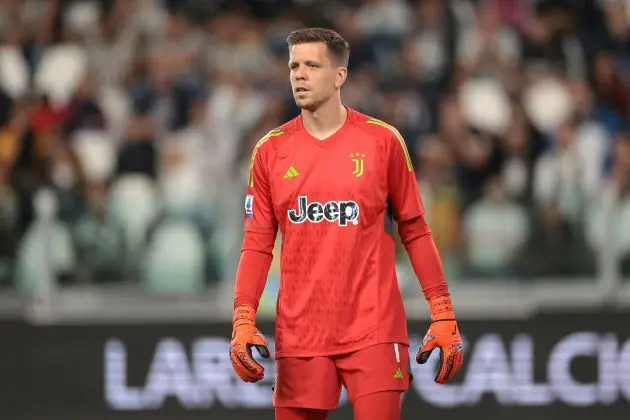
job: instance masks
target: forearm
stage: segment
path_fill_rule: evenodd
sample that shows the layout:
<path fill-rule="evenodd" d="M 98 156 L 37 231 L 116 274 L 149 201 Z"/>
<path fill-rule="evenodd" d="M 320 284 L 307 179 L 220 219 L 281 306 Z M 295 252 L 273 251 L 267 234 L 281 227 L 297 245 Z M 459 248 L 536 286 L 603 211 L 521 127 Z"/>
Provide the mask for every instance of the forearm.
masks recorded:
<path fill-rule="evenodd" d="M 270 232 L 246 231 L 240 259 L 236 274 L 234 306 L 235 308 L 240 305 L 248 305 L 257 310 L 261 296 L 265 287 L 268 274 L 273 257 L 273 248 L 275 241 L 275 232 Z"/>
<path fill-rule="evenodd" d="M 431 231 L 424 217 L 421 216 L 398 224 L 398 231 L 402 242 L 409 256 L 411 264 L 416 275 L 419 280 L 424 295 L 427 300 L 440 296 L 448 295 L 449 291 L 442 262 L 438 251 L 432 236 Z"/>

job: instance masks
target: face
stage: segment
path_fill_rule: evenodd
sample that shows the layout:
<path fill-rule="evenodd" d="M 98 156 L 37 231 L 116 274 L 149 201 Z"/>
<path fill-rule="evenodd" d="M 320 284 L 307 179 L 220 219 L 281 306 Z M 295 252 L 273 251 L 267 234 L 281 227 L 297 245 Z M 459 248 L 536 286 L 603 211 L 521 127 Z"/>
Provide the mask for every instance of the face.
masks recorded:
<path fill-rule="evenodd" d="M 307 43 L 291 46 L 289 53 L 289 59 L 290 79 L 292 90 L 297 106 L 303 109 L 310 110 L 316 109 L 336 94 L 346 79 L 347 69 L 334 62 L 328 54 L 327 47 L 324 43 Z"/>

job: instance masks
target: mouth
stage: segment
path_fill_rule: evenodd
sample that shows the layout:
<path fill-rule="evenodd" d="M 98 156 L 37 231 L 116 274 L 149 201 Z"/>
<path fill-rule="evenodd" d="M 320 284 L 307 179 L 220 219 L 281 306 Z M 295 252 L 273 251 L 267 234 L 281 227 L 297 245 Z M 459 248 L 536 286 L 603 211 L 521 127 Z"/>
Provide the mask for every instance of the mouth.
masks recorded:
<path fill-rule="evenodd" d="M 302 87 L 298 87 L 295 89 L 295 93 L 301 93 L 306 92 L 309 90 L 306 88 Z"/>

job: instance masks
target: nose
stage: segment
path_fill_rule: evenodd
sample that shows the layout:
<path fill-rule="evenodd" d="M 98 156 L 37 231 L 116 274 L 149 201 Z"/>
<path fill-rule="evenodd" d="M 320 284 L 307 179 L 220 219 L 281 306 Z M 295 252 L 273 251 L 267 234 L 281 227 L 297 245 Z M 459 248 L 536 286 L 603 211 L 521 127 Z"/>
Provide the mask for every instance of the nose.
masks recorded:
<path fill-rule="evenodd" d="M 306 74 L 305 67 L 303 66 L 299 66 L 295 71 L 295 79 L 298 80 L 305 80 L 306 78 Z"/>

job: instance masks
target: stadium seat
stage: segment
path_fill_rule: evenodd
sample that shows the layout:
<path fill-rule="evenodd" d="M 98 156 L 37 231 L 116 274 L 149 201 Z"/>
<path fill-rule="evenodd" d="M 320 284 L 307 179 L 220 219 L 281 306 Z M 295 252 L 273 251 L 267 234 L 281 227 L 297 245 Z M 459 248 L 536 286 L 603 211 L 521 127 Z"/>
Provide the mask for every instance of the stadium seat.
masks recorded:
<path fill-rule="evenodd" d="M 108 213 L 110 217 L 114 217 L 122 227 L 129 252 L 127 256 L 133 262 L 143 244 L 147 232 L 150 226 L 157 218 L 161 210 L 161 204 L 158 192 L 152 180 L 143 175 L 124 175 L 117 179 L 110 189 L 108 204 Z"/>
<path fill-rule="evenodd" d="M 77 277 L 84 281 L 93 281 L 101 283 L 119 282 L 124 280 L 126 246 L 122 229 L 113 218 L 103 220 L 94 214 L 86 214 L 73 225 L 72 232 L 78 258 Z"/>
<path fill-rule="evenodd" d="M 99 5 L 97 1 L 84 0 L 79 2 L 72 2 L 67 9 L 64 16 L 64 23 L 67 28 L 83 36 L 88 36 L 98 30 L 100 15 Z"/>
<path fill-rule="evenodd" d="M 546 78 L 533 82 L 530 86 L 525 89 L 523 105 L 527 115 L 535 127 L 543 133 L 550 133 L 569 118 L 574 108 L 569 91 L 566 85 L 552 78 Z"/>
<path fill-rule="evenodd" d="M 504 135 L 509 127 L 511 120 L 511 106 L 507 93 L 500 83 L 493 80 L 480 78 L 467 81 L 461 88 L 459 92 L 459 103 L 461 107 L 463 115 L 467 120 L 470 125 L 486 132 L 498 135 Z"/>
<path fill-rule="evenodd" d="M 18 248 L 16 273 L 17 287 L 26 293 L 35 292 L 37 287 L 47 276 L 47 266 L 41 262 L 45 260 L 48 251 L 50 259 L 50 265 L 55 275 L 65 275 L 73 272 L 76 262 L 76 256 L 70 231 L 65 225 L 57 221 L 52 221 L 50 240 L 51 245 L 47 248 L 48 229 L 44 223 L 35 221 L 27 230 Z"/>
<path fill-rule="evenodd" d="M 165 208 L 169 215 L 188 217 L 194 217 L 198 211 L 203 198 L 202 183 L 195 168 L 190 165 L 183 164 L 177 171 L 164 173 L 160 178 L 160 188 L 164 198 Z"/>
<path fill-rule="evenodd" d="M 132 107 L 131 100 L 123 90 L 115 87 L 105 86 L 99 90 L 98 102 L 104 114 L 109 133 L 115 142 L 119 143 L 127 128 L 130 117 L 132 113 Z"/>
<path fill-rule="evenodd" d="M 9 95 L 15 99 L 25 97 L 29 88 L 30 71 L 21 50 L 17 47 L 7 45 L 0 47 L 0 85 Z"/>
<path fill-rule="evenodd" d="M 116 163 L 117 153 L 115 145 L 109 134 L 103 131 L 95 130 L 82 130 L 76 132 L 73 136 L 71 145 L 78 158 L 88 182 L 95 183 L 99 183 L 107 181 L 114 171 Z"/>
<path fill-rule="evenodd" d="M 65 105 L 74 93 L 78 85 L 83 78 L 87 70 L 87 55 L 82 47 L 75 45 L 68 44 L 48 48 L 44 53 L 35 75 L 35 85 L 38 92 L 48 94 L 54 106 L 61 106 Z"/>
<path fill-rule="evenodd" d="M 205 253 L 203 240 L 198 230 L 190 223 L 180 220 L 169 220 L 158 226 L 149 243 L 144 256 L 142 274 L 145 286 L 152 292 L 165 293 L 193 293 L 199 291 L 204 286 Z"/>
<path fill-rule="evenodd" d="M 611 139 L 609 134 L 602 125 L 594 121 L 590 121 L 581 124 L 576 131 L 574 140 L 577 154 L 581 160 L 583 169 L 582 174 L 584 186 L 589 197 L 593 194 L 598 192 L 602 184 L 604 175 L 603 171 L 608 147 L 611 143 Z"/>

